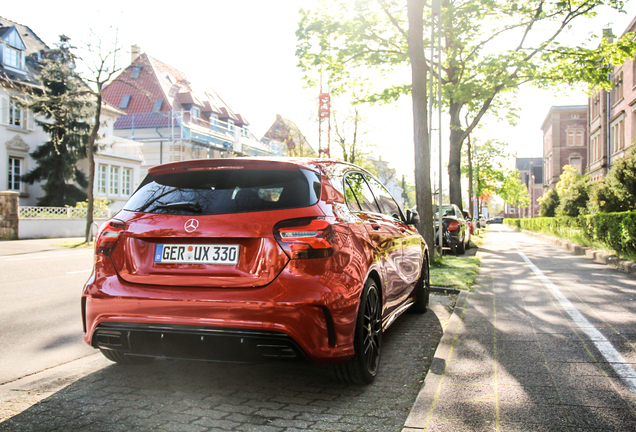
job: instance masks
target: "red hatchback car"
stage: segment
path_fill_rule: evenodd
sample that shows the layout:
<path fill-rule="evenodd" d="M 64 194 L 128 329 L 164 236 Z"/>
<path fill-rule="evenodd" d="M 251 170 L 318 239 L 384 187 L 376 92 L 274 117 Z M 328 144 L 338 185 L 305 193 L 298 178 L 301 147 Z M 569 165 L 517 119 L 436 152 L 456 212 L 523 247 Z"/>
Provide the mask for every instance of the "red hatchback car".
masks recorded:
<path fill-rule="evenodd" d="M 342 382 L 371 383 L 379 368 L 382 333 L 406 308 L 425 313 L 429 296 L 429 257 L 427 245 L 412 225 L 420 219 L 414 211 L 405 215 L 383 185 L 373 176 L 355 165 L 324 159 L 237 158 L 195 160 L 155 166 L 119 213 L 101 226 L 95 245 L 95 267 L 83 291 L 81 302 L 85 342 L 101 351 L 108 359 L 120 363 L 141 363 L 157 357 L 227 361 L 253 361 L 272 358 L 307 358 L 319 364 L 332 364 Z"/>

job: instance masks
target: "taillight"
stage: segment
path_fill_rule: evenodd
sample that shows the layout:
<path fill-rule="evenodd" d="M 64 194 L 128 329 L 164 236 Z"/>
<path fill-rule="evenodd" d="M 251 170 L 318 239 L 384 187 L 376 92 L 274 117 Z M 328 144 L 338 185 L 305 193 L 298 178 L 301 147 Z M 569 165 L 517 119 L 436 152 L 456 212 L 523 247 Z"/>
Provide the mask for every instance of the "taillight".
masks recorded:
<path fill-rule="evenodd" d="M 341 247 L 345 240 L 347 233 L 347 228 L 333 224 L 334 220 L 325 218 L 300 218 L 280 222 L 274 226 L 274 236 L 281 247 L 289 257 L 291 259 L 325 258 L 331 256 Z"/>
<path fill-rule="evenodd" d="M 450 231 L 455 231 L 459 229 L 460 228 L 460 224 L 457 222 L 451 221 L 453 222 L 450 222 L 447 229 Z"/>
<path fill-rule="evenodd" d="M 100 232 L 95 243 L 95 254 L 99 256 L 110 256 L 126 226 L 124 222 L 117 220 L 112 220 L 107 222 Z"/>

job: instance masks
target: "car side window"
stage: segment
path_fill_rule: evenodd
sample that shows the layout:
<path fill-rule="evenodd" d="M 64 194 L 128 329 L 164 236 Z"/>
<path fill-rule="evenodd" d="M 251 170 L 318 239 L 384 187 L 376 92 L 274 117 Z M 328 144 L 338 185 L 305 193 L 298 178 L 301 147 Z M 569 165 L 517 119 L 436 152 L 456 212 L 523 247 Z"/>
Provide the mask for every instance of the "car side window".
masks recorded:
<path fill-rule="evenodd" d="M 367 180 L 378 201 L 381 208 L 381 213 L 395 218 L 400 219 L 401 212 L 399 206 L 395 201 L 391 195 L 384 186 L 372 177 L 367 176 Z"/>
<path fill-rule="evenodd" d="M 351 211 L 361 211 L 361 208 L 355 193 L 354 188 L 350 183 L 348 179 L 345 179 L 345 192 L 344 192 L 347 205 Z"/>
<path fill-rule="evenodd" d="M 345 194 L 349 208 L 354 211 L 358 211 L 379 212 L 378 208 L 375 202 L 374 196 L 361 173 L 354 172 L 347 175 L 345 179 Z"/>

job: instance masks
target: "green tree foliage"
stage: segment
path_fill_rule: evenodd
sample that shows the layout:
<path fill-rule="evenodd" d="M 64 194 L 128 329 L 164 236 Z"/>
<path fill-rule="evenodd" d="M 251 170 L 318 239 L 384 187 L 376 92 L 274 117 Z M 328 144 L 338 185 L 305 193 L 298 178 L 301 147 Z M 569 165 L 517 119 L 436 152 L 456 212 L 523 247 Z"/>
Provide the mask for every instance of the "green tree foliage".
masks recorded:
<path fill-rule="evenodd" d="M 509 155 L 506 150 L 506 143 L 498 140 L 491 139 L 483 143 L 473 140 L 472 149 L 473 176 L 475 180 L 475 195 L 482 201 L 487 201 L 489 197 L 493 196 L 498 193 L 501 186 L 506 178 L 506 171 L 505 167 L 506 161 Z"/>
<path fill-rule="evenodd" d="M 542 0 L 515 2 L 500 0 L 442 0 L 443 68 L 441 79 L 443 87 L 442 105 L 447 108 L 450 118 L 450 141 L 449 178 L 451 202 L 461 206 L 461 149 L 466 138 L 488 113 L 514 121 L 513 94 L 524 82 L 548 86 L 564 82 L 589 82 L 605 86 L 609 85 L 606 72 L 598 69 L 606 64 L 620 64 L 634 54 L 635 45 L 629 36 L 614 43 L 604 42 L 596 49 L 580 49 L 580 40 L 573 46 L 560 46 L 557 39 L 577 18 L 594 16 L 600 6 L 607 5 L 619 11 L 623 8 L 623 0 L 582 0 L 575 2 L 546 2 Z M 401 66 L 409 64 L 408 38 L 412 32 L 406 21 L 411 14 L 406 14 L 405 0 L 322 0 L 314 11 L 302 10 L 297 35 L 297 53 L 300 68 L 309 73 L 307 80 L 310 85 L 317 77 L 316 72 L 328 72 L 330 87 L 334 93 L 345 90 L 352 77 L 382 77 L 381 83 L 364 99 L 370 102 L 389 102 L 411 92 L 413 83 L 420 85 L 424 82 L 421 78 L 407 82 L 399 72 Z M 431 22 L 429 8 L 419 10 L 424 12 L 424 22 Z M 556 68 L 567 68 L 566 74 L 556 73 Z M 424 32 L 424 46 L 431 46 Z M 431 65 L 431 58 L 425 60 L 428 69 Z M 468 120 L 464 126 L 461 121 L 466 116 Z M 406 1 L 407 6 L 418 2 Z"/>
<path fill-rule="evenodd" d="M 79 187 L 86 188 L 88 184 L 85 174 L 81 172 L 77 166 L 77 162 L 85 157 L 90 125 L 87 120 L 91 112 L 91 103 L 86 97 L 86 88 L 82 82 L 74 73 L 74 60 L 68 38 L 61 36 L 57 48 L 47 51 L 44 55 L 43 66 L 40 72 L 40 81 L 43 87 L 42 91 L 32 95 L 28 108 L 44 120 L 36 119 L 36 123 L 48 134 L 50 140 L 35 149 L 31 154 L 38 166 L 23 176 L 23 180 L 32 184 L 37 181 L 46 180 L 43 186 L 45 195 L 37 201 L 39 205 L 50 206 L 74 205 L 78 201 L 86 200 L 86 192 Z"/>
<path fill-rule="evenodd" d="M 104 197 L 95 197 L 94 199 L 94 203 L 93 208 L 96 209 L 100 209 L 105 210 L 109 208 L 109 205 L 113 202 Z M 78 202 L 75 204 L 75 208 L 88 208 L 88 200 L 84 200 L 86 201 Z"/>
<path fill-rule="evenodd" d="M 590 207 L 593 212 L 617 212 L 632 211 L 636 209 L 636 150 L 632 150 L 629 155 L 616 161 L 607 176 L 594 185 L 590 194 Z"/>
<path fill-rule="evenodd" d="M 530 200 L 526 184 L 521 182 L 520 177 L 520 173 L 517 169 L 508 172 L 499 190 L 499 196 L 507 203 L 518 208 L 521 207 L 526 207 L 530 204 Z"/>
<path fill-rule="evenodd" d="M 544 195 L 538 199 L 540 206 L 540 217 L 552 217 L 556 216 L 556 210 L 559 204 L 559 196 L 556 188 L 550 188 Z"/>
<path fill-rule="evenodd" d="M 587 213 L 587 207 L 589 199 L 589 182 L 586 177 L 578 173 L 578 170 L 570 165 L 565 165 L 556 187 L 559 198 L 559 204 L 556 211 L 556 216 L 578 216 Z"/>
<path fill-rule="evenodd" d="M 405 176 L 403 175 L 401 180 L 400 185 L 403 190 L 402 196 L 404 200 L 404 208 L 409 209 L 416 205 L 416 200 L 415 185 L 409 181 L 407 181 Z"/>

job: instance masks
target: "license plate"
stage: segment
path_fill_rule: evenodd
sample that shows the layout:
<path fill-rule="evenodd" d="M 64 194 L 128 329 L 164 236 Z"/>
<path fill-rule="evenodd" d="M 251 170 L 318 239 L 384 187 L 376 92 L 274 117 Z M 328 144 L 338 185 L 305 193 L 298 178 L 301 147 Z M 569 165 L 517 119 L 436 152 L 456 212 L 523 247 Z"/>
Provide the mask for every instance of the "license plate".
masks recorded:
<path fill-rule="evenodd" d="M 203 245 L 199 244 L 195 245 L 173 244 L 157 244 L 154 259 L 154 263 L 182 263 L 205 264 L 223 264 L 230 265 L 238 263 L 239 245 L 217 245 L 211 244 Z"/>

